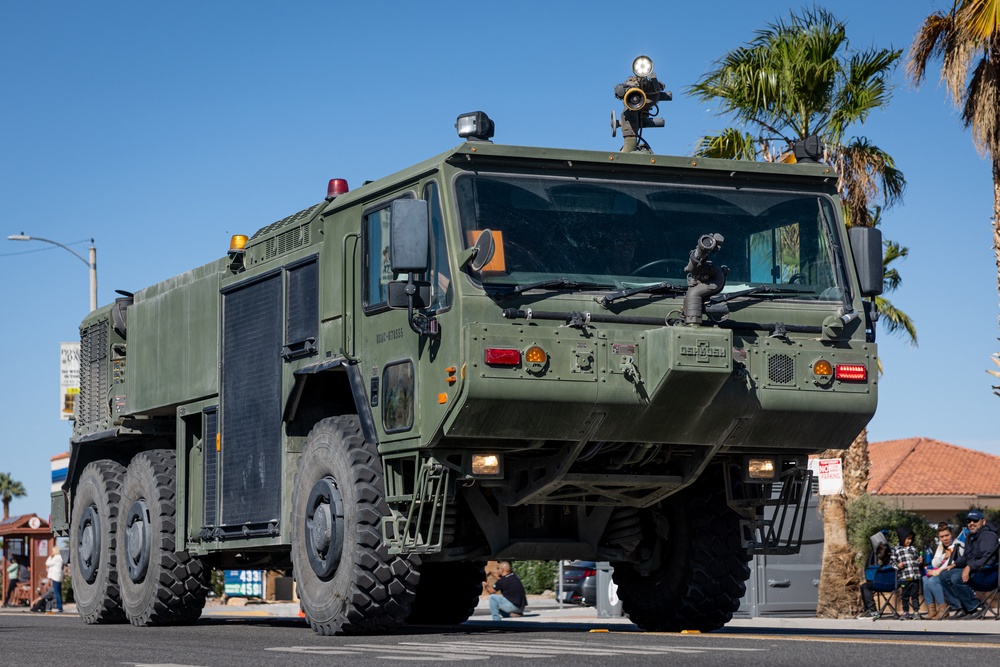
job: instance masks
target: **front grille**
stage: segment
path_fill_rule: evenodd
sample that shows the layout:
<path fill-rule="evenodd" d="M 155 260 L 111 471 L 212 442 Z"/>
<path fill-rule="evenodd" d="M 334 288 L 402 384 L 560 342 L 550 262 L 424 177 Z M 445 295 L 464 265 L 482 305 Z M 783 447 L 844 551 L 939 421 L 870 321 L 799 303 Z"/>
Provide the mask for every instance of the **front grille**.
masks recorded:
<path fill-rule="evenodd" d="M 794 383 L 795 378 L 794 369 L 794 360 L 791 356 L 784 354 L 776 354 L 768 356 L 768 378 L 770 383 L 784 385 Z"/>

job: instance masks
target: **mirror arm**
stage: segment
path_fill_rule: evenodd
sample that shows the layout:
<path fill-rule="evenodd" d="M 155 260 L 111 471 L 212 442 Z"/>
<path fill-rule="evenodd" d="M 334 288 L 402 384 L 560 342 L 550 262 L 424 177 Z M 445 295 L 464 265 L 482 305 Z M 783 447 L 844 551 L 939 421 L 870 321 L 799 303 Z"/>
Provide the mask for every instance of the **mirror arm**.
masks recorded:
<path fill-rule="evenodd" d="M 414 282 L 412 271 L 408 276 L 407 284 L 405 290 L 408 300 L 408 323 L 411 329 L 419 335 L 435 339 L 440 338 L 440 326 L 437 320 L 433 317 L 414 311 L 414 302 L 417 292 L 417 288 Z"/>

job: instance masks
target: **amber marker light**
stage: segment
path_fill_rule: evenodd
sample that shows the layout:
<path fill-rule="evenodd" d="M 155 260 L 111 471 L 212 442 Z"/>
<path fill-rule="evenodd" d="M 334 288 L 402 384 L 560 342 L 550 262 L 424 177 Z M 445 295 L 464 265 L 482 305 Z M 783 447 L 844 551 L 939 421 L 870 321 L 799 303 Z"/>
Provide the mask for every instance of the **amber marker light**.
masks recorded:
<path fill-rule="evenodd" d="M 534 364 L 545 364 L 548 359 L 547 353 L 540 347 L 536 345 L 533 345 L 526 350 L 524 356 L 526 362 Z"/>
<path fill-rule="evenodd" d="M 813 364 L 812 369 L 816 384 L 821 385 L 827 385 L 832 382 L 834 374 L 834 369 L 832 364 L 828 361 L 824 359 L 820 359 Z"/>
<path fill-rule="evenodd" d="M 439 393 L 438 396 L 438 400 L 439 404 L 446 404 L 447 402 L 448 397 L 447 393 Z"/>
<path fill-rule="evenodd" d="M 863 382 L 867 380 L 867 369 L 865 365 L 861 364 L 837 364 L 835 372 L 836 380 L 848 382 Z"/>

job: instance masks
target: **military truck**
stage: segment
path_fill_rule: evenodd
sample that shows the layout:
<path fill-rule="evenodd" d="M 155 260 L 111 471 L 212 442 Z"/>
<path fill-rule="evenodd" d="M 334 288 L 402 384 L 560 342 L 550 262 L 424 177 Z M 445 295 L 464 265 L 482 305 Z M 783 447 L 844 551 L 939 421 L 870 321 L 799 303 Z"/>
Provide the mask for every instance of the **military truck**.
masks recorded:
<path fill-rule="evenodd" d="M 881 240 L 876 229 L 845 229 L 833 171 L 823 163 L 771 164 L 653 155 L 637 135 L 653 124 L 648 103 L 662 92 L 653 75 L 641 74 L 622 90 L 627 150 L 608 152 L 494 145 L 493 122 L 480 111 L 459 117 L 460 145 L 398 173 L 350 190 L 344 180 L 331 180 L 325 200 L 233 241 L 226 256 L 95 309 L 81 324 L 81 380 L 66 484 L 53 498 L 53 526 L 69 539 L 75 599 L 86 624 L 126 621 L 138 626 L 193 622 L 202 612 L 211 568 L 291 568 L 308 623 L 321 635 L 389 631 L 405 623 L 450 624 L 467 620 L 478 602 L 486 559 L 583 559 L 611 561 L 627 615 L 644 630 L 716 629 L 728 622 L 743 596 L 752 553 L 797 551 L 809 495 L 808 453 L 847 445 L 874 414 L 878 381 L 871 298 L 882 288 Z"/>

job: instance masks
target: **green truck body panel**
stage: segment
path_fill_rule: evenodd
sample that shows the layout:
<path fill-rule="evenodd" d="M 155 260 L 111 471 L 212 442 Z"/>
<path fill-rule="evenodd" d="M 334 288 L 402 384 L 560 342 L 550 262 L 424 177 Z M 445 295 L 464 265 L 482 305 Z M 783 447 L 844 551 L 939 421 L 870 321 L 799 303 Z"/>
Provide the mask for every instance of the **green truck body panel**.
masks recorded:
<path fill-rule="evenodd" d="M 825 165 L 784 165 L 634 154 L 517 147 L 471 142 L 262 228 L 248 240 L 245 250 L 139 291 L 128 305 L 125 336 L 114 331 L 114 305 L 95 310 L 80 326 L 85 348 L 81 409 L 75 424 L 67 497 L 83 464 L 105 456 L 127 461 L 131 452 L 169 442 L 178 456 L 179 538 L 192 552 L 224 558 L 244 550 L 287 554 L 293 519 L 289 505 L 298 457 L 314 424 L 334 414 L 358 414 L 366 435 L 379 443 L 396 527 L 422 503 L 446 505 L 468 524 L 452 556 L 531 553 L 545 557 L 568 552 L 546 547 L 527 527 L 491 528 L 473 497 L 477 492 L 511 506 L 646 506 L 691 483 L 710 462 L 756 454 L 804 460 L 806 453 L 847 446 L 871 418 L 877 403 L 877 348 L 866 333 L 865 311 L 836 197 L 836 175 Z M 685 274 L 672 264 L 677 293 L 638 294 L 600 305 L 601 295 L 656 280 L 626 273 L 601 287 L 578 289 L 541 288 L 510 296 L 513 277 L 595 279 L 592 267 L 571 275 L 555 263 L 598 263 L 612 246 L 606 235 L 647 219 L 635 211 L 636 201 L 654 216 L 679 219 L 677 237 L 640 237 L 636 254 L 684 264 L 697 238 L 732 223 L 715 263 L 734 262 L 728 282 L 758 286 L 760 257 L 775 262 L 765 283 L 795 290 L 808 281 L 823 283 L 804 296 L 734 297 L 725 315 L 706 314 L 703 325 L 680 324 Z M 425 311 L 441 329 L 438 337 L 415 334 L 406 308 L 387 308 L 373 295 L 389 281 L 370 265 L 389 225 L 379 217 L 396 197 L 427 200 L 432 230 L 436 307 Z M 489 197 L 507 198 L 514 210 L 500 225 L 509 271 L 477 275 L 464 266 L 475 232 L 489 227 Z M 545 538 L 576 553 L 597 554 L 599 544 L 581 523 Z M 417 488 L 420 466 L 432 463 L 447 468 L 450 489 L 427 497 Z M 487 364 L 488 350 L 528 350 L 536 345 L 548 355 L 545 363 Z M 818 359 L 865 368 L 864 382 L 816 377 L 812 368 Z M 474 452 L 498 453 L 505 461 L 501 478 L 478 480 L 470 466 Z M 555 240 L 570 219 L 591 226 L 600 208 L 608 223 L 593 227 L 594 240 Z M 418 527 L 422 553 L 449 558 L 449 544 L 431 527 Z M 518 264 L 518 244 L 549 248 L 539 265 Z M 407 538 L 386 529 L 393 549 L 407 551 Z M 762 227 L 738 241 L 743 218 Z M 797 205 L 785 227 L 764 226 Z M 803 250 L 792 261 L 779 257 L 792 245 Z M 467 493 L 457 481 L 478 482 Z M 738 199 L 759 189 L 754 201 Z"/>

